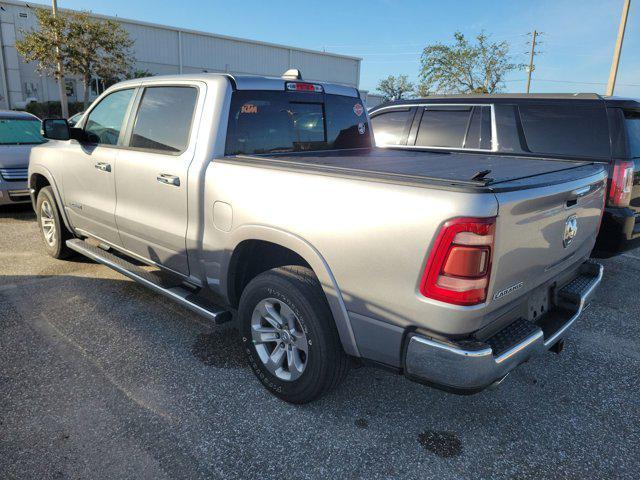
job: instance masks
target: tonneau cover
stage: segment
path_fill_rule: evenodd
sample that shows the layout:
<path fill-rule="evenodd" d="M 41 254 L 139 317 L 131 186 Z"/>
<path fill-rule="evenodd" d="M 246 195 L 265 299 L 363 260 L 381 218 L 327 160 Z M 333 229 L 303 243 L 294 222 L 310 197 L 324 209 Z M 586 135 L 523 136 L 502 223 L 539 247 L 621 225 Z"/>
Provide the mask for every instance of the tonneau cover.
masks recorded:
<path fill-rule="evenodd" d="M 419 180 L 476 187 L 487 187 L 501 183 L 560 172 L 588 165 L 592 162 L 515 157 L 510 156 L 460 152 L 441 152 L 405 150 L 386 148 L 338 150 L 319 152 L 276 154 L 247 156 L 241 155 L 231 157 L 257 164 L 261 163 L 303 167 L 319 170 L 366 174 L 383 175 L 400 180 Z M 487 170 L 484 176 L 477 174 Z M 518 182 L 520 187 L 524 187 L 523 182 Z"/>

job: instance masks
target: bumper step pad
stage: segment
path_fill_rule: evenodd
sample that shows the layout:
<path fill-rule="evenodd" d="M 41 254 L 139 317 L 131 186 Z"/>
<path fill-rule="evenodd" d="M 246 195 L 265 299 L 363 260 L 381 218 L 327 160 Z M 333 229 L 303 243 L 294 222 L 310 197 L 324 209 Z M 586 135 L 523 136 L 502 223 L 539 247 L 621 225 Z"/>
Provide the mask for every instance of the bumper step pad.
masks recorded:
<path fill-rule="evenodd" d="M 231 312 L 224 308 L 216 305 L 210 299 L 198 294 L 199 287 L 185 284 L 180 277 L 160 271 L 148 271 L 126 259 L 79 239 L 70 239 L 65 243 L 69 248 L 124 275 L 145 286 L 169 298 L 204 317 L 211 320 L 216 326 L 231 320 Z"/>
<path fill-rule="evenodd" d="M 525 319 L 519 319 L 512 323 L 489 338 L 485 341 L 491 348 L 495 356 L 499 356 L 511 348 L 515 345 L 520 343 L 534 334 L 541 329 L 533 323 Z"/>

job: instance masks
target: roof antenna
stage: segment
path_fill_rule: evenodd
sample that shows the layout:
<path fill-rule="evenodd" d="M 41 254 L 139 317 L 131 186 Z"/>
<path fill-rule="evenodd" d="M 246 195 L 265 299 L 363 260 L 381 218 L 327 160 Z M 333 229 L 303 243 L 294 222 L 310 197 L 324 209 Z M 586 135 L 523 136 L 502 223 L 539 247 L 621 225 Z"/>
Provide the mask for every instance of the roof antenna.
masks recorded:
<path fill-rule="evenodd" d="M 288 69 L 288 70 L 284 72 L 281 78 L 287 80 L 302 80 L 302 75 L 299 69 Z"/>

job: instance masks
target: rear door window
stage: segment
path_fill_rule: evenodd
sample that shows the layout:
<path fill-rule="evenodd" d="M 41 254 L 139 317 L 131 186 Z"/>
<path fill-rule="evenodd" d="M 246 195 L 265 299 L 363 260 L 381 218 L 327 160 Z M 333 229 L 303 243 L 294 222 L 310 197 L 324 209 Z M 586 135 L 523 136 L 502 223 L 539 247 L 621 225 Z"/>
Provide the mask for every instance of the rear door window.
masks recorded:
<path fill-rule="evenodd" d="M 629 149 L 631 158 L 640 158 L 640 110 L 624 110 L 625 126 L 627 134 Z"/>
<path fill-rule="evenodd" d="M 609 132 L 606 111 L 603 107 L 578 105 L 536 105 L 519 105 L 520 116 L 527 146 L 530 151 L 535 153 L 584 157 L 609 157 L 610 153 L 609 140 Z"/>
<path fill-rule="evenodd" d="M 378 114 L 371 118 L 372 127 L 375 139 L 377 145 L 403 145 L 406 141 L 406 137 L 408 133 L 413 115 L 413 110 L 408 109 L 395 109 Z"/>
<path fill-rule="evenodd" d="M 176 154 L 185 150 L 188 144 L 190 130 L 197 97 L 197 91 L 196 87 L 166 86 L 145 88 L 138 110 L 130 141 L 130 147 L 145 149 Z"/>
<path fill-rule="evenodd" d="M 437 147 L 463 148 L 464 140 L 469 124 L 472 108 L 468 106 L 428 106 L 423 112 L 419 127 L 417 134 L 415 146 Z"/>

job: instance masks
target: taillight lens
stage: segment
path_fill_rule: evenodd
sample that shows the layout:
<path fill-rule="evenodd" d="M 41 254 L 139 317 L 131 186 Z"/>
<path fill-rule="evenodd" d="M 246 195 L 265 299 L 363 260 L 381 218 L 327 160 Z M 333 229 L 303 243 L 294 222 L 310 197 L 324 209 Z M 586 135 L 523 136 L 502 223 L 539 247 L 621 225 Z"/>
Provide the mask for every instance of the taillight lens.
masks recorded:
<path fill-rule="evenodd" d="M 633 186 L 634 168 L 633 162 L 629 161 L 623 161 L 614 163 L 612 175 L 610 179 L 609 194 L 608 204 L 611 206 L 620 207 L 624 207 L 629 206 Z"/>
<path fill-rule="evenodd" d="M 490 218 L 458 218 L 447 221 L 442 227 L 439 233 L 426 265 L 421 284 L 421 293 L 426 297 L 445 302 L 458 305 L 473 305 L 483 303 L 486 299 L 491 267 L 491 260 L 494 243 L 496 217 Z"/>

